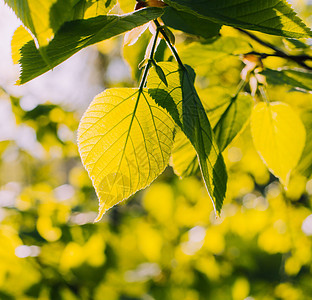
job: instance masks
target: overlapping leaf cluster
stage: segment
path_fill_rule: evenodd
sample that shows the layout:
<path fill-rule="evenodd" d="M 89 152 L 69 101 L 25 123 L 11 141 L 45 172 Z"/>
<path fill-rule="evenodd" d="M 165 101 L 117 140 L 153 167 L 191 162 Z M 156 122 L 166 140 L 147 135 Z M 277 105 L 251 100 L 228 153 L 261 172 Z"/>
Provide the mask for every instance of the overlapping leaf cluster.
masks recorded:
<path fill-rule="evenodd" d="M 30 38 L 28 31 L 19 28 L 13 40 L 15 58 L 21 65 L 20 84 L 25 83 L 53 68 L 83 48 L 118 35 L 161 17 L 165 25 L 200 38 L 200 42 L 189 45 L 182 50 L 182 62 L 163 26 L 156 21 L 157 34 L 162 34 L 178 63 L 166 62 L 156 64 L 154 57 L 157 41 L 156 37 L 138 89 L 114 89 L 105 91 L 94 99 L 83 117 L 79 126 L 78 141 L 81 158 L 92 180 L 100 201 L 100 212 L 98 218 L 108 209 L 151 183 L 164 169 L 168 163 L 173 148 L 172 164 L 177 174 L 186 175 L 197 169 L 197 159 L 207 189 L 216 211 L 220 212 L 226 194 L 227 174 L 222 153 L 248 122 L 252 109 L 252 96 L 260 93 L 264 101 L 253 109 L 251 126 L 256 148 L 272 173 L 287 186 L 291 172 L 297 165 L 305 146 L 306 134 L 301 121 L 287 104 L 272 104 L 265 98 L 263 90 L 264 81 L 259 79 L 258 68 L 262 69 L 260 58 L 252 67 L 250 57 L 246 59 L 246 74 L 242 75 L 243 83 L 235 95 L 224 94 L 221 102 L 211 106 L 212 116 L 201 100 L 195 88 L 195 71 L 184 63 L 198 65 L 237 53 L 247 54 L 249 45 L 236 38 L 226 37 L 217 38 L 223 25 L 290 38 L 306 38 L 312 36 L 310 29 L 300 20 L 285 0 L 268 0 L 260 2 L 256 0 L 215 1 L 185 0 L 164 0 L 166 6 L 154 7 L 155 1 L 145 1 L 142 9 L 125 15 L 107 14 L 114 5 L 114 1 L 14 1 L 6 0 L 31 33 L 34 39 Z M 302 70 L 284 69 L 280 70 L 265 70 L 260 74 L 275 84 L 288 83 L 295 88 L 310 91 L 311 73 Z M 249 95 L 241 93 L 250 79 L 251 89 Z M 287 122 L 291 122 L 294 132 L 290 135 Z M 297 137 L 296 144 L 286 140 Z M 214 41 L 206 40 L 214 36 Z"/>

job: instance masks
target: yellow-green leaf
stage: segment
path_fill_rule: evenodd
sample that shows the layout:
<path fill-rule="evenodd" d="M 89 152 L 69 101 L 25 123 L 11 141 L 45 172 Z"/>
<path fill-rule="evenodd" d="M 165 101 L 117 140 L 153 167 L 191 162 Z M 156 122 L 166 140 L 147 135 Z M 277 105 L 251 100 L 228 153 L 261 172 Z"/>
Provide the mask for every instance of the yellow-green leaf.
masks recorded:
<path fill-rule="evenodd" d="M 172 155 L 170 160 L 170 164 L 173 168 L 175 174 L 182 178 L 195 174 L 199 170 L 199 166 L 196 151 L 189 140 L 182 131 L 178 131 L 175 137 L 174 145 L 172 151 Z"/>
<path fill-rule="evenodd" d="M 289 105 L 279 102 L 275 102 L 267 104 L 262 102 L 256 105 L 253 110 L 251 118 L 251 128 L 254 145 L 265 163 L 272 173 L 281 180 L 282 183 L 287 186 L 291 170 L 297 165 L 303 150 L 305 143 L 306 134 L 304 126 L 298 116 Z"/>
<path fill-rule="evenodd" d="M 94 99 L 81 120 L 78 131 L 78 145 L 83 164 L 86 168 L 96 190 L 100 203 L 99 214 L 96 220 L 100 219 L 106 210 L 135 193 L 135 192 L 148 186 L 165 168 L 168 164 L 174 137 L 174 124 L 172 119 L 166 111 L 155 103 L 145 90 L 126 88 L 107 89 Z"/>
<path fill-rule="evenodd" d="M 11 45 L 12 59 L 14 64 L 18 64 L 21 57 L 20 49 L 28 42 L 32 40 L 33 39 L 30 33 L 26 30 L 24 26 L 21 25 L 16 29 L 12 38 Z"/>
<path fill-rule="evenodd" d="M 17 16 L 23 23 L 33 34 L 37 41 L 37 45 L 41 47 L 47 46 L 59 28 L 66 22 L 74 20 L 94 17 L 105 14 L 116 4 L 116 0 L 51 0 L 4 0 L 13 10 Z"/>

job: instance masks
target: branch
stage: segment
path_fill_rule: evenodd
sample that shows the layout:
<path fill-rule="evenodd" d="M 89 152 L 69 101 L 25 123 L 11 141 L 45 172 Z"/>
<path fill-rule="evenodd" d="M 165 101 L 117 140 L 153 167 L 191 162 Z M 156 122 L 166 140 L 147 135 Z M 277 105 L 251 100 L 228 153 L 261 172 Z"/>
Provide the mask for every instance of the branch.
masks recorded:
<path fill-rule="evenodd" d="M 265 58 L 271 56 L 278 57 L 290 60 L 296 63 L 306 69 L 312 71 L 312 67 L 308 66 L 305 62 L 305 61 L 310 60 L 312 61 L 312 57 L 308 55 L 290 55 L 285 52 L 284 51 L 268 42 L 261 40 L 260 38 L 249 32 L 239 28 L 235 28 L 246 35 L 263 46 L 269 48 L 275 52 L 272 54 L 260 53 L 253 51 L 254 52 L 250 52 L 247 54 L 252 54 L 260 56 L 261 58 Z"/>

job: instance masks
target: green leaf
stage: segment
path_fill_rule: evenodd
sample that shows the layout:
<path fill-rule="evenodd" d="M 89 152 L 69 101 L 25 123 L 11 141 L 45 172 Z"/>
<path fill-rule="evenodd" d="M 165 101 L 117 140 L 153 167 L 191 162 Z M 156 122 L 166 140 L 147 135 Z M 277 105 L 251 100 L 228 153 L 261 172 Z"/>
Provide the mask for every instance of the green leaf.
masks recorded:
<path fill-rule="evenodd" d="M 162 14 L 163 10 L 159 8 L 146 8 L 130 14 L 120 16 L 114 15 L 100 16 L 85 20 L 78 20 L 66 23 L 56 34 L 54 38 L 45 49 L 45 51 L 49 64 L 44 61 L 35 45 L 34 41 L 29 42 L 22 47 L 21 52 L 22 57 L 20 61 L 21 66 L 20 85 L 46 72 L 64 61 L 80 50 L 88 46 L 123 33 L 158 17 Z"/>
<path fill-rule="evenodd" d="M 20 18 L 23 23 L 33 34 L 36 38 L 39 46 L 46 46 L 60 27 L 66 22 L 79 19 L 94 17 L 100 15 L 105 14 L 116 4 L 116 0 L 48 0 L 4 0 L 14 11 L 16 15 Z"/>
<path fill-rule="evenodd" d="M 247 94 L 239 94 L 236 98 L 224 92 L 222 88 L 216 87 L 218 88 L 210 88 L 203 91 L 206 97 L 205 101 L 203 104 L 214 132 L 220 151 L 223 151 L 242 130 L 246 125 L 251 113 L 253 101 L 251 96 Z M 182 134 L 176 134 L 174 146 L 172 152 L 172 157 L 171 164 L 176 174 L 181 177 L 189 176 L 196 173 L 198 165 L 196 158 L 196 152 L 187 138 Z"/>
<path fill-rule="evenodd" d="M 93 100 L 81 120 L 78 131 L 78 147 L 83 164 L 86 168 L 96 190 L 100 204 L 98 219 L 111 207 L 129 197 L 137 191 L 146 187 L 159 175 L 163 172 L 169 161 L 174 137 L 174 123 L 170 116 L 163 108 L 159 107 L 149 95 L 146 89 L 142 90 L 127 88 L 107 89 Z"/>
<path fill-rule="evenodd" d="M 160 106 L 164 107 L 170 114 L 175 122 L 181 129 L 190 141 L 196 150 L 198 157 L 202 175 L 216 212 L 220 213 L 225 195 L 227 178 L 227 174 L 222 156 L 215 141 L 213 133 L 205 111 L 199 98 L 194 86 L 195 75 L 193 71 L 189 66 L 182 71 L 175 63 L 159 63 L 164 71 L 168 82 L 168 88 L 158 79 L 155 69 L 151 69 L 147 85 L 150 94 Z"/>
<path fill-rule="evenodd" d="M 253 102 L 252 97 L 248 94 L 244 94 L 240 93 L 237 97 L 228 97 L 229 100 L 228 105 L 225 111 L 214 128 L 214 132 L 216 137 L 217 143 L 219 147 L 221 152 L 226 148 L 239 133 L 244 127 L 249 119 L 251 113 Z"/>
<path fill-rule="evenodd" d="M 116 4 L 117 0 L 79 0 L 79 2 L 74 6 L 75 12 L 74 19 L 85 19 L 107 14 Z M 69 0 L 64 0 L 60 2 L 65 2 Z"/>
<path fill-rule="evenodd" d="M 265 69 L 261 74 L 265 75 L 268 83 L 274 85 L 289 85 L 293 88 L 303 89 L 304 90 L 308 91 L 312 91 L 312 72 L 302 69 L 294 69 L 284 68 L 279 70 Z"/>
<path fill-rule="evenodd" d="M 245 40 L 234 37 L 223 37 L 223 36 L 219 38 L 208 43 L 204 44 L 196 42 L 190 44 L 182 48 L 179 52 L 181 57 L 184 62 L 193 66 L 199 66 L 197 65 L 207 64 L 212 62 L 217 61 L 227 56 L 245 53 L 252 51 L 250 44 Z"/>
<path fill-rule="evenodd" d="M 221 27 L 221 25 L 199 17 L 189 13 L 177 10 L 171 7 L 167 7 L 163 16 L 162 15 L 162 19 L 166 25 L 175 29 L 180 30 L 186 33 L 198 36 L 205 38 L 210 38 L 218 35 Z"/>
<path fill-rule="evenodd" d="M 287 187 L 291 171 L 296 167 L 301 155 L 305 144 L 306 134 L 304 126 L 299 118 L 289 105 L 280 102 L 266 103 L 261 102 L 254 107 L 251 118 L 251 130 L 254 144 L 256 149 L 272 173 L 281 180 L 281 181 Z"/>
<path fill-rule="evenodd" d="M 166 76 L 164 72 L 160 66 L 153 60 L 153 64 L 155 68 L 155 70 L 160 80 L 168 87 L 168 82 L 167 84 Z"/>
<path fill-rule="evenodd" d="M 199 166 L 196 151 L 192 145 L 189 140 L 182 131 L 178 131 L 175 137 L 170 164 L 173 168 L 175 174 L 182 178 L 193 175 L 199 170 Z"/>
<path fill-rule="evenodd" d="M 310 30 L 301 20 L 285 0 L 230 0 L 213 1 L 193 0 L 163 0 L 170 6 L 177 10 L 192 14 L 201 18 L 206 18 L 211 21 L 218 23 L 246 29 L 259 31 L 264 33 L 293 38 L 308 37 L 312 36 Z"/>

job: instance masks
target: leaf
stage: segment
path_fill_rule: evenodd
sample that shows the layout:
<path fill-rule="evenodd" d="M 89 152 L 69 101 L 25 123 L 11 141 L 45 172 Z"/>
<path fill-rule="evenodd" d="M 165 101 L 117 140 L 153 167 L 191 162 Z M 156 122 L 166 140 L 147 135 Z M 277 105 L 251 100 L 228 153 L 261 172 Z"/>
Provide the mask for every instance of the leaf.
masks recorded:
<path fill-rule="evenodd" d="M 296 169 L 303 175 L 307 178 L 310 178 L 312 174 L 312 112 L 310 109 L 309 111 L 305 111 L 302 116 L 302 120 L 306 130 L 306 143 L 301 157 L 297 167 Z"/>
<path fill-rule="evenodd" d="M 76 13 L 76 19 L 81 18 L 85 19 L 107 14 L 116 4 L 117 0 L 87 0 L 89 1 L 84 0 L 80 0 L 76 6 L 75 5 Z M 81 15 L 79 16 L 81 17 L 77 17 L 77 9 L 78 11 L 78 16 Z"/>
<path fill-rule="evenodd" d="M 147 84 L 149 90 L 149 94 L 155 99 L 156 103 L 163 107 L 169 112 L 173 119 L 190 141 L 196 150 L 198 157 L 202 175 L 216 212 L 220 213 L 225 195 L 227 178 L 227 174 L 222 156 L 217 146 L 205 111 L 194 87 L 194 83 L 195 75 L 193 71 L 189 66 L 182 71 L 175 63 L 159 63 L 164 71 L 167 79 L 168 84 L 167 88 L 158 78 L 155 69 L 151 69 Z"/>
<path fill-rule="evenodd" d="M 168 87 L 168 82 L 167 84 L 166 76 L 164 72 L 160 66 L 153 60 L 152 61 L 153 65 L 155 68 L 155 70 L 160 80 Z"/>
<path fill-rule="evenodd" d="M 214 132 L 221 153 L 243 129 L 247 123 L 251 113 L 253 101 L 251 96 L 247 94 L 239 94 L 236 98 L 226 93 L 218 87 L 206 89 L 204 92 L 207 99 L 205 99 L 204 106 L 210 105 L 205 108 L 207 115 Z M 171 164 L 176 174 L 181 177 L 189 176 L 196 173 L 198 165 L 196 157 L 196 152 L 189 141 L 181 134 L 177 134 L 172 152 Z"/>
<path fill-rule="evenodd" d="M 137 191 L 146 187 L 159 175 L 163 172 L 168 163 L 173 143 L 174 133 L 174 123 L 166 111 L 157 105 L 149 95 L 146 89 L 142 90 L 127 88 L 106 89 L 93 100 L 81 120 L 78 131 L 78 147 L 83 164 L 86 168 L 96 190 L 100 203 L 99 214 L 96 220 L 100 220 L 105 211 L 133 194 Z"/>
<path fill-rule="evenodd" d="M 12 59 L 14 64 L 18 64 L 21 57 L 20 50 L 22 47 L 24 45 L 33 39 L 30 33 L 21 25 L 15 31 L 12 38 L 11 45 Z"/>
<path fill-rule="evenodd" d="M 160 16 L 163 10 L 159 8 L 146 8 L 133 13 L 120 16 L 114 15 L 100 16 L 85 20 L 78 20 L 66 23 L 57 33 L 54 38 L 45 49 L 46 55 L 50 64 L 48 65 L 42 58 L 33 41 L 29 42 L 21 48 L 21 53 L 22 57 L 20 61 L 21 67 L 20 84 L 25 83 L 34 78 L 46 72 L 64 61 L 80 50 L 88 46 L 120 34 L 132 29 Z"/>
<path fill-rule="evenodd" d="M 175 137 L 170 164 L 173 168 L 175 174 L 182 178 L 193 175 L 199 170 L 199 166 L 196 151 L 188 139 L 182 131 L 179 131 Z"/>
<path fill-rule="evenodd" d="M 182 59 L 184 63 L 190 64 L 194 66 L 211 63 L 212 62 L 217 61 L 227 56 L 245 53 L 252 51 L 251 46 L 244 40 L 234 37 L 225 37 L 223 36 L 205 44 L 194 42 L 183 48 L 179 52 Z"/>
<path fill-rule="evenodd" d="M 244 94 L 240 93 L 237 97 L 229 97 L 229 102 L 227 107 L 225 111 L 214 128 L 214 131 L 217 143 L 221 152 L 226 148 L 244 127 L 248 120 L 250 116 L 253 102 L 252 97 L 248 94 Z"/>
<path fill-rule="evenodd" d="M 277 70 L 267 69 L 265 69 L 261 74 L 265 75 L 268 83 L 274 85 L 289 85 L 294 88 L 302 89 L 308 91 L 312 91 L 312 72 L 302 69 L 297 69 L 299 68 L 294 69 L 285 68 Z"/>
<path fill-rule="evenodd" d="M 163 1 L 175 9 L 188 13 L 189 13 L 201 18 L 206 18 L 213 22 L 251 30 L 259 31 L 264 33 L 293 38 L 310 37 L 312 36 L 310 30 L 295 13 L 288 3 L 284 0 L 235 0 L 229 1 L 225 0 L 219 1 L 187 0 L 165 0 Z"/>
<path fill-rule="evenodd" d="M 305 143 L 306 136 L 305 129 L 300 119 L 289 105 L 280 102 L 268 103 L 262 103 L 257 104 L 253 110 L 251 118 L 251 129 L 253 141 L 256 149 L 267 166 L 274 175 L 279 178 L 284 185 L 287 186 L 291 172 L 296 166 L 302 153 Z"/>
<path fill-rule="evenodd" d="M 135 44 L 140 37 L 146 30 L 149 26 L 149 23 L 147 23 L 138 27 L 136 27 L 130 31 L 125 34 L 124 39 L 124 46 L 131 46 Z"/>
<path fill-rule="evenodd" d="M 180 30 L 186 33 L 198 36 L 205 38 L 210 38 L 218 35 L 221 27 L 221 25 L 199 17 L 189 13 L 177 10 L 171 7 L 167 7 L 163 16 L 162 15 L 162 19 L 166 25 L 175 29 Z"/>
<path fill-rule="evenodd" d="M 98 15 L 105 14 L 116 4 L 116 0 L 40 0 L 4 0 L 14 11 L 16 15 L 20 18 L 23 23 L 33 34 L 35 36 L 40 47 L 47 46 L 58 30 L 65 22 L 80 19 L 98 16 Z"/>

